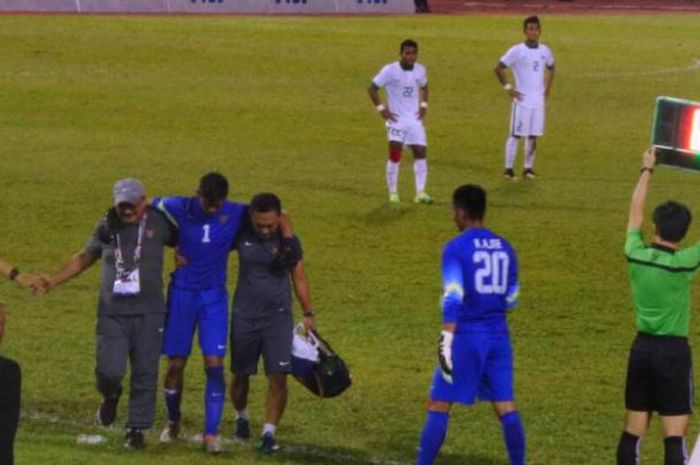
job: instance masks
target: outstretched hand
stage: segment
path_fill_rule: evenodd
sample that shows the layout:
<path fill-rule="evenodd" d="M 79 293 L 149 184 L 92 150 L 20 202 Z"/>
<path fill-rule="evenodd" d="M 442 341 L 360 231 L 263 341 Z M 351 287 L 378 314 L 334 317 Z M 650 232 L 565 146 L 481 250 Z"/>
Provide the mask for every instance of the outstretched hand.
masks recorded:
<path fill-rule="evenodd" d="M 42 273 L 20 273 L 15 279 L 16 282 L 22 286 L 30 290 L 33 294 L 37 294 L 45 292 L 48 290 L 50 282 L 48 276 Z"/>

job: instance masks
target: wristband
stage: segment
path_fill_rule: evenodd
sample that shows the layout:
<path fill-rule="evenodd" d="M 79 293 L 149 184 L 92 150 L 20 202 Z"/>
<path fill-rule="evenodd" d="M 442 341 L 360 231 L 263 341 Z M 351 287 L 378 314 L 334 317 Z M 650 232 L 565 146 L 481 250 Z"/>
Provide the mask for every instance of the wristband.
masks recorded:
<path fill-rule="evenodd" d="M 314 317 L 315 315 L 313 311 L 313 310 L 310 309 L 308 310 L 303 311 L 303 316 L 306 317 Z"/>
<path fill-rule="evenodd" d="M 509 91 L 513 89 L 513 87 L 510 83 L 506 83 L 503 87 L 503 88 L 505 91 Z"/>
<path fill-rule="evenodd" d="M 15 268 L 12 268 L 8 275 L 8 277 L 10 281 L 14 281 L 19 274 L 20 274 L 20 270 L 18 268 L 14 267 Z"/>
<path fill-rule="evenodd" d="M 385 105 L 381 104 L 380 104 L 376 106 L 376 108 L 377 112 L 381 113 L 382 112 L 387 109 L 386 108 Z"/>
<path fill-rule="evenodd" d="M 654 170 L 655 169 L 651 168 L 645 166 L 640 169 L 640 175 L 647 171 L 651 174 L 653 174 Z"/>
<path fill-rule="evenodd" d="M 428 107 L 428 102 L 424 101 L 420 103 L 420 108 L 427 109 Z"/>

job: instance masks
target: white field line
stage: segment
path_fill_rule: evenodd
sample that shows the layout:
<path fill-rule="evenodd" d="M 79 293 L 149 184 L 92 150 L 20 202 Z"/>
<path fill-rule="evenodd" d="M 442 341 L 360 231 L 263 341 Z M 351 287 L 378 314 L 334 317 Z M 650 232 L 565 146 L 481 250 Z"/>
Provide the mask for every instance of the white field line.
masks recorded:
<path fill-rule="evenodd" d="M 410 463 L 393 460 L 388 460 L 372 457 L 366 457 L 362 458 L 349 453 L 345 454 L 337 451 L 326 451 L 317 449 L 311 446 L 287 445 L 282 443 L 281 455 L 288 455 L 292 458 L 299 456 L 311 457 L 324 460 L 330 463 L 365 463 L 369 465 L 411 465 Z M 58 416 L 38 411 L 21 411 L 21 422 L 36 422 L 67 426 L 76 429 L 89 429 L 84 434 L 96 434 L 109 437 L 112 433 L 125 431 L 123 427 L 113 426 L 106 428 L 99 426 L 93 421 L 86 421 L 68 420 Z M 201 434 L 196 434 L 187 437 L 188 442 L 201 444 L 202 438 Z M 241 444 L 229 438 L 222 438 L 223 443 L 230 446 L 235 446 Z M 101 443 L 96 445 L 85 445 L 85 447 L 101 447 Z"/>
<path fill-rule="evenodd" d="M 700 59 L 694 58 L 691 64 L 685 67 L 674 67 L 655 69 L 632 71 L 604 71 L 596 73 L 582 74 L 575 76 L 576 78 L 597 79 L 603 78 L 622 77 L 654 76 L 659 75 L 664 75 L 696 71 L 700 70 Z"/>

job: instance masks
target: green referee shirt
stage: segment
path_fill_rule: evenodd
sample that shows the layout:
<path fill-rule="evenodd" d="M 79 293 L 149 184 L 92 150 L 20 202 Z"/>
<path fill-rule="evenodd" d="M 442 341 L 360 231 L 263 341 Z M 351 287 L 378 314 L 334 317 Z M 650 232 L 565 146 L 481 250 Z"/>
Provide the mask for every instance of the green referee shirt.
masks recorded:
<path fill-rule="evenodd" d="M 700 266 L 700 243 L 686 249 L 677 251 L 658 245 L 646 246 L 639 228 L 633 228 L 628 231 L 625 246 L 625 254 L 627 259 L 638 331 L 655 335 L 688 336 L 692 281 Z"/>

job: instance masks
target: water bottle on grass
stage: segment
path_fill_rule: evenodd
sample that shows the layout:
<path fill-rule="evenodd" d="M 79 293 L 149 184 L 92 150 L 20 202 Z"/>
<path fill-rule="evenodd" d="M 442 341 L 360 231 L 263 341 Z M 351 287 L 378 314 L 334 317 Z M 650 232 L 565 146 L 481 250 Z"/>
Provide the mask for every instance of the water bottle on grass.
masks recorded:
<path fill-rule="evenodd" d="M 77 437 L 76 442 L 78 444 L 91 445 L 93 446 L 106 444 L 108 442 L 108 438 L 102 435 L 96 434 L 81 434 Z"/>

